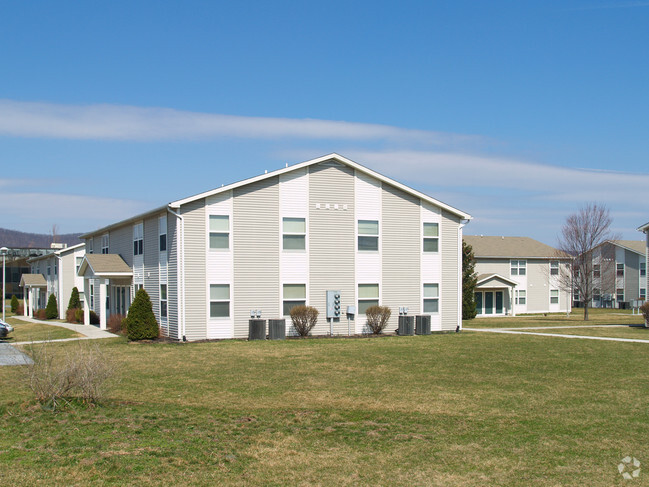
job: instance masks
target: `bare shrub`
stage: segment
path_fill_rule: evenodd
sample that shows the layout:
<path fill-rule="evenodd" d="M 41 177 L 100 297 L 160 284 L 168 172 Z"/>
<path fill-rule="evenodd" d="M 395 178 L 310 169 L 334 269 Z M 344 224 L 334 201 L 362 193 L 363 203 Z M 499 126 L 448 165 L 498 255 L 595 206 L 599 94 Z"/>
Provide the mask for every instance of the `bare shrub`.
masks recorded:
<path fill-rule="evenodd" d="M 56 353 L 52 348 L 50 341 L 40 344 L 32 344 L 27 347 L 27 351 L 34 362 L 24 368 L 25 379 L 38 401 L 48 408 L 54 410 L 74 398 L 81 400 L 84 404 L 97 404 L 102 398 L 109 381 L 113 377 L 116 370 L 115 363 L 95 344 L 83 341 L 78 341 L 78 346 L 68 348 L 62 353 Z"/>
<path fill-rule="evenodd" d="M 107 324 L 108 331 L 115 334 L 123 334 L 125 330 L 124 321 L 125 316 L 120 314 L 112 314 L 109 318 Z"/>
<path fill-rule="evenodd" d="M 367 326 L 369 327 L 373 334 L 377 335 L 382 333 L 386 326 L 391 316 L 391 311 L 389 307 L 385 306 L 376 305 L 370 307 L 366 309 Z"/>
<path fill-rule="evenodd" d="M 35 313 L 35 318 L 39 319 L 40 320 L 46 320 L 47 318 L 47 314 L 45 309 L 37 309 Z"/>
<path fill-rule="evenodd" d="M 24 315 L 24 306 L 23 304 L 19 304 L 16 310 L 16 315 Z"/>
<path fill-rule="evenodd" d="M 291 319 L 296 331 L 299 335 L 304 337 L 309 335 L 310 332 L 313 328 L 316 325 L 319 313 L 317 309 L 311 306 L 299 305 L 293 307 L 290 312 Z"/>
<path fill-rule="evenodd" d="M 70 308 L 66 310 L 66 322 L 74 324 L 83 322 L 83 313 L 81 313 L 81 321 L 79 321 L 77 317 L 77 313 L 78 309 L 72 308 Z"/>
<path fill-rule="evenodd" d="M 639 308 L 643 315 L 645 320 L 645 327 L 649 327 L 649 301 L 645 301 L 641 307 Z"/>

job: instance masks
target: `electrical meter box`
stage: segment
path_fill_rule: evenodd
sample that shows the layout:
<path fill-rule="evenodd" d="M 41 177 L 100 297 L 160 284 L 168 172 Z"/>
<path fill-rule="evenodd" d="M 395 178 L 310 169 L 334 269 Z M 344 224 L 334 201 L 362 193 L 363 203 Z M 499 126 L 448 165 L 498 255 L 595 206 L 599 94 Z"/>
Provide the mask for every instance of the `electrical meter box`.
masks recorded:
<path fill-rule="evenodd" d="M 340 318 L 341 312 L 341 303 L 340 298 L 341 296 L 340 291 L 335 291 L 327 290 L 326 293 L 326 301 L 327 307 L 326 318 Z"/>

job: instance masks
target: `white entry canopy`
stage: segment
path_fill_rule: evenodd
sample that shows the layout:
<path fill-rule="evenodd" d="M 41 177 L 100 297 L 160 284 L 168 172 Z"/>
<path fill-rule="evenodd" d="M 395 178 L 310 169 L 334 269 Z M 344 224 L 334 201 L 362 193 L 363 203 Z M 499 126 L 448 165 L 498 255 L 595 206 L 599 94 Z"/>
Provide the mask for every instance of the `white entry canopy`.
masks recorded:
<path fill-rule="evenodd" d="M 20 287 L 31 288 L 46 288 L 47 286 L 46 280 L 42 274 L 23 274 L 19 285 Z"/>

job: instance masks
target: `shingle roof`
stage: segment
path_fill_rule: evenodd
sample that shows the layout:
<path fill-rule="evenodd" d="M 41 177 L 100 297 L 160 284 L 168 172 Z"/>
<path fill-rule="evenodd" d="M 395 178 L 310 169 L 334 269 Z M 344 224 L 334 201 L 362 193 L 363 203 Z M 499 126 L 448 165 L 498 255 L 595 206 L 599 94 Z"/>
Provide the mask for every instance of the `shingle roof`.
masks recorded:
<path fill-rule="evenodd" d="M 87 267 L 91 268 L 93 274 L 97 276 L 106 275 L 104 276 L 117 275 L 132 275 L 132 270 L 119 254 L 86 254 L 86 255 L 79 270 L 79 275 L 84 275 Z"/>
<path fill-rule="evenodd" d="M 464 235 L 464 239 L 466 243 L 472 246 L 475 256 L 483 258 L 489 257 L 500 258 L 561 258 L 559 250 L 528 237 L 475 236 L 472 236 Z"/>
<path fill-rule="evenodd" d="M 612 243 L 625 247 L 640 254 L 644 255 L 646 250 L 646 245 L 645 241 L 623 240 L 617 240 Z"/>
<path fill-rule="evenodd" d="M 47 287 L 46 280 L 42 274 L 24 274 L 21 276 L 20 287 Z"/>

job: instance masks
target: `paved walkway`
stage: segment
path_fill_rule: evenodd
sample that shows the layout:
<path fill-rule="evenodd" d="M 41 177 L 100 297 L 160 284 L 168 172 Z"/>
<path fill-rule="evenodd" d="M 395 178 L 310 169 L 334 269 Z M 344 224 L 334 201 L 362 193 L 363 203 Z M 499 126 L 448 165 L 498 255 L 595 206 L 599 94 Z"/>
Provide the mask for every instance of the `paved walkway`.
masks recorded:
<path fill-rule="evenodd" d="M 49 321 L 44 321 L 32 318 L 21 316 L 15 316 L 19 320 L 35 323 L 40 323 L 52 326 L 57 326 L 71 330 L 83 336 L 78 337 L 63 339 L 32 341 L 6 343 L 0 342 L 0 366 L 7 365 L 25 365 L 33 363 L 30 357 L 15 348 L 14 345 L 22 345 L 35 343 L 54 342 L 71 341 L 92 339 L 111 338 L 117 336 L 94 325 L 88 325 L 64 323 Z"/>
<path fill-rule="evenodd" d="M 573 326 L 557 326 L 521 328 L 498 328 L 488 329 L 464 328 L 464 330 L 469 331 L 495 333 L 510 334 L 531 335 L 549 337 L 555 337 L 575 339 L 603 340 L 604 341 L 626 342 L 637 343 L 649 343 L 649 340 L 645 339 L 616 338 L 610 337 L 587 336 L 577 335 L 571 335 L 547 333 L 537 333 L 524 330 L 561 328 L 583 328 L 606 327 L 627 327 L 630 325 L 594 325 L 590 326 L 578 325 Z"/>

